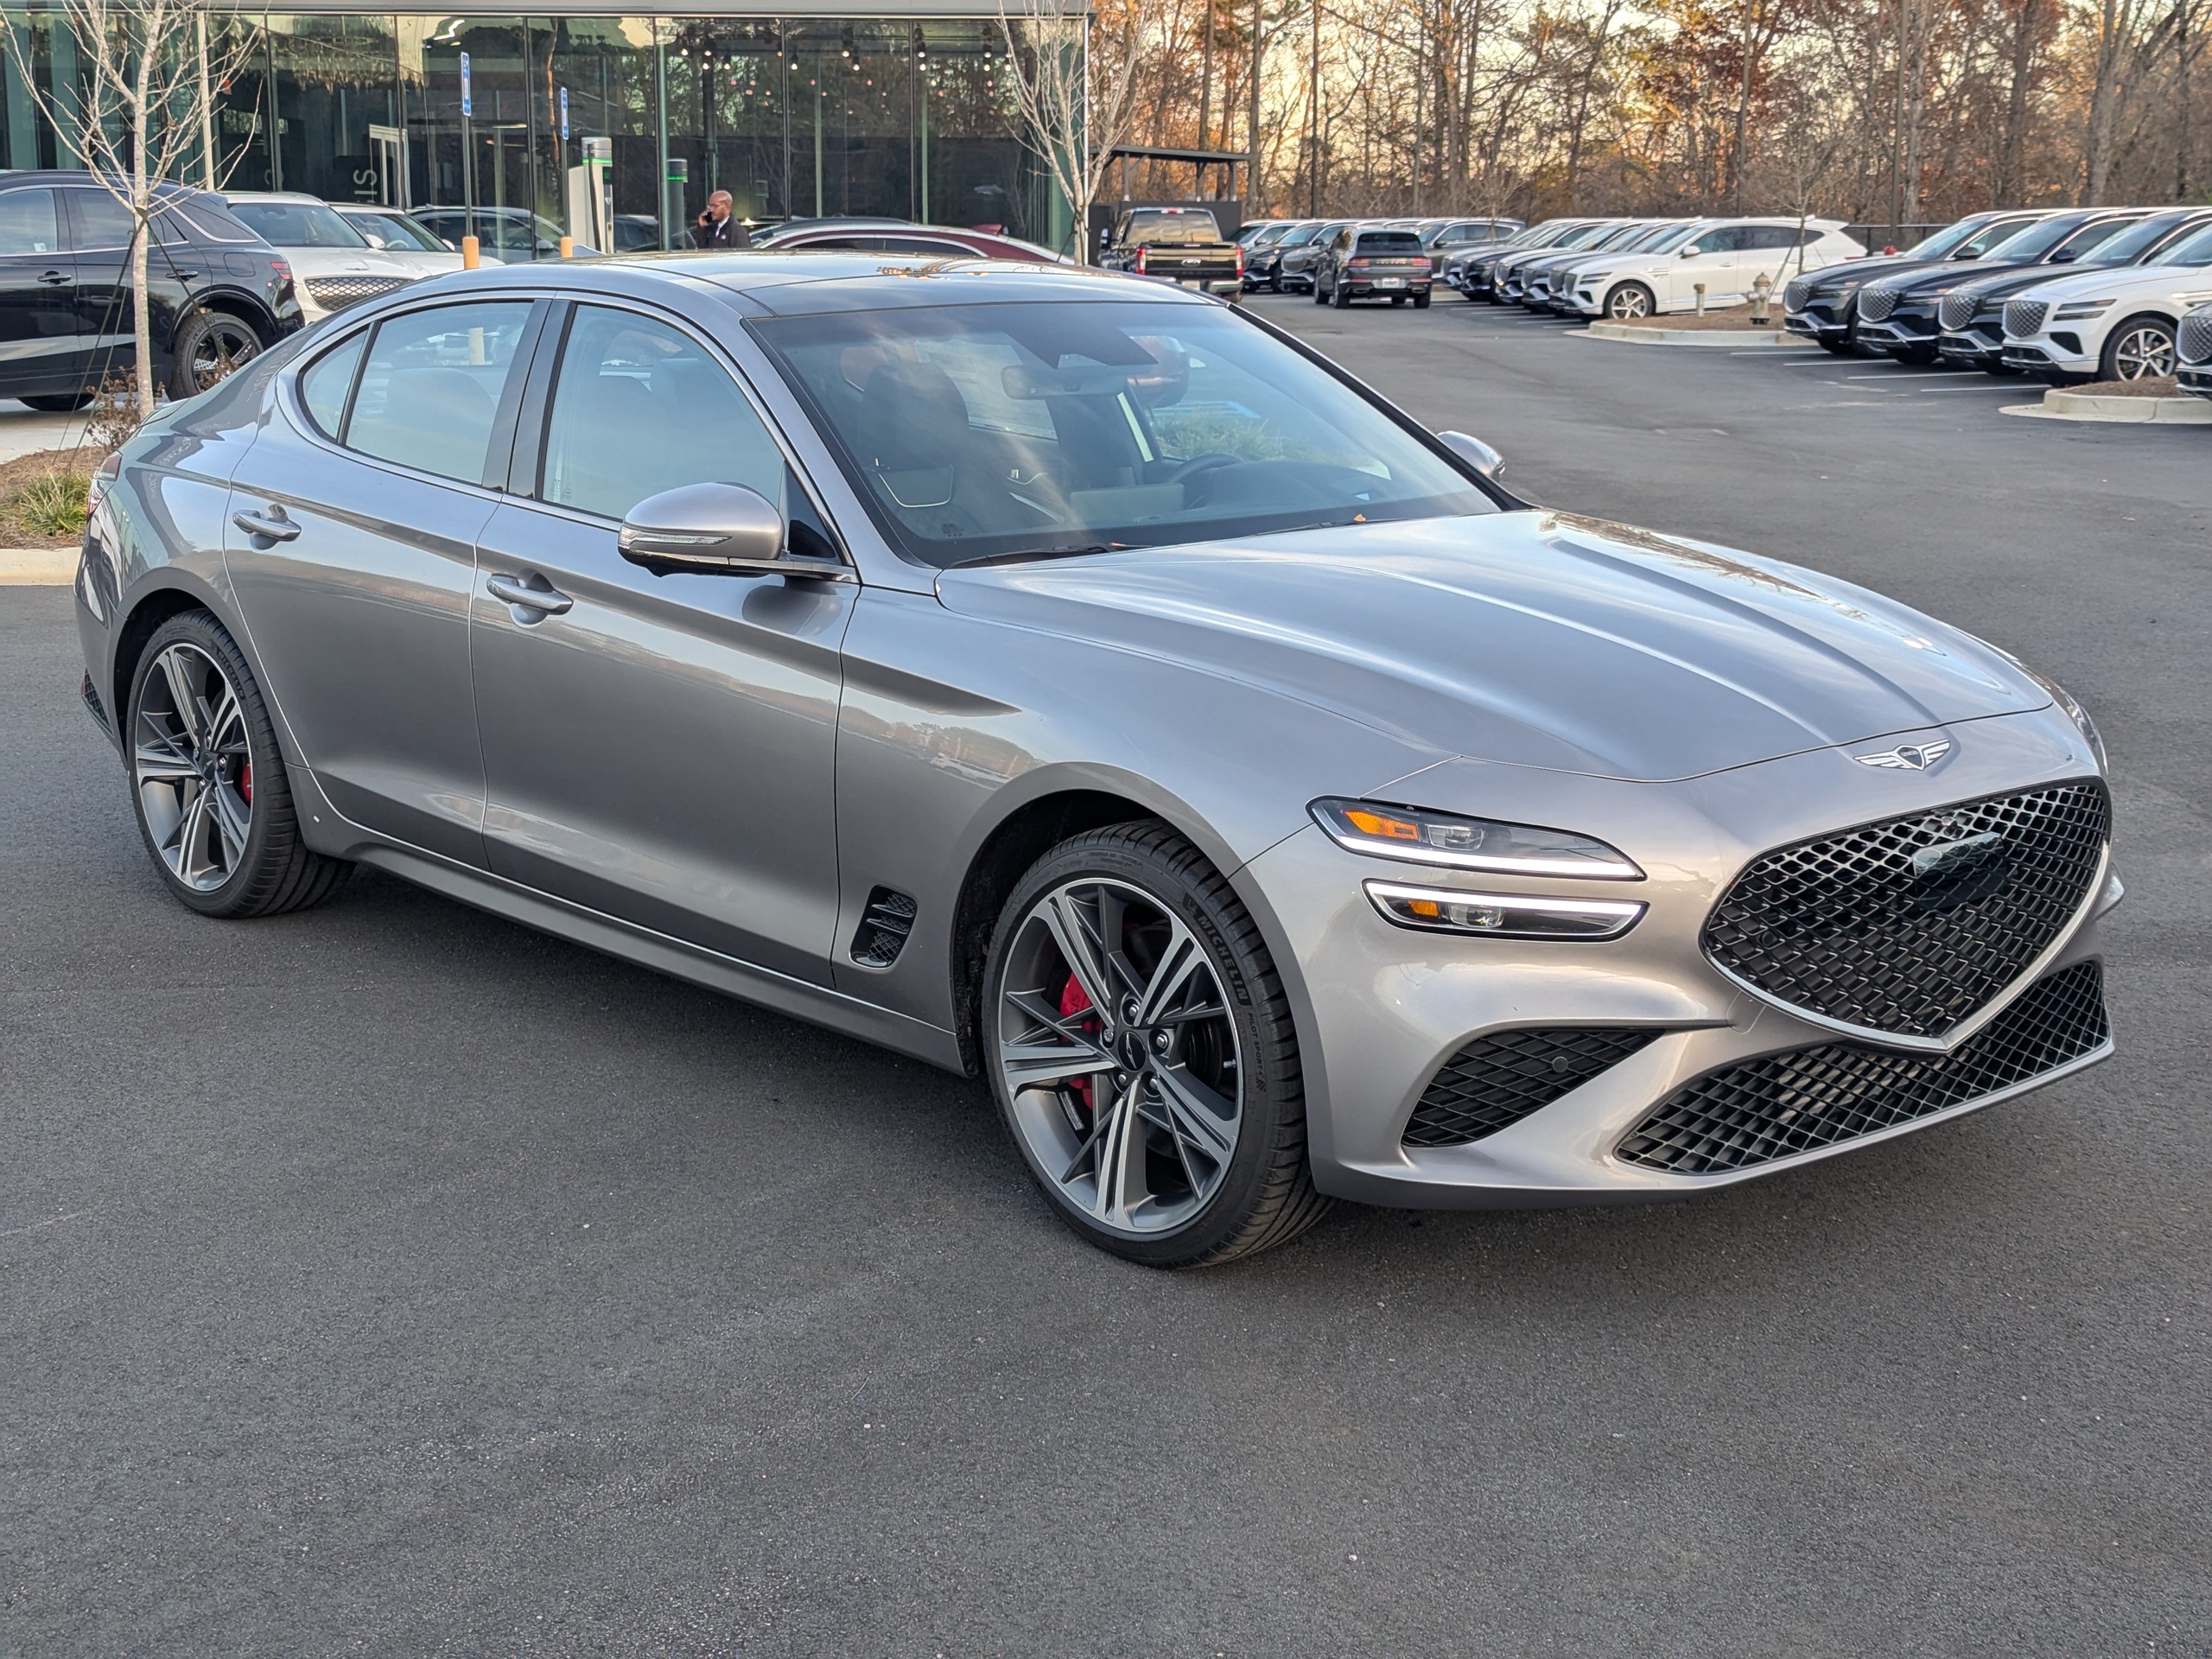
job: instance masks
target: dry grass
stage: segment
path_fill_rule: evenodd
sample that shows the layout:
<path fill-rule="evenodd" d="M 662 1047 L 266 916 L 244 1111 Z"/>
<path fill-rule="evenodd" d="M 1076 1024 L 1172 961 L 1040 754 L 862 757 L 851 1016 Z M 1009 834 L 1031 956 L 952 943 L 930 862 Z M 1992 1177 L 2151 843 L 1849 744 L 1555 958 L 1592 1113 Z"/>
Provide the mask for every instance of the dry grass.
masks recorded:
<path fill-rule="evenodd" d="M 0 463 L 0 539 L 10 545 L 30 548 L 75 546 L 82 540 L 86 515 L 86 494 L 91 472 L 101 457 L 99 452 L 88 447 L 41 451 Z"/>
<path fill-rule="evenodd" d="M 1701 315 L 1691 311 L 1637 319 L 1598 319 L 1605 321 L 1618 321 L 1630 327 L 1705 331 L 1743 331 L 1753 329 L 1747 305 L 1721 309 L 1709 309 Z M 1766 329 L 1778 331 L 1783 327 L 1781 308 L 1778 302 L 1772 308 Z"/>

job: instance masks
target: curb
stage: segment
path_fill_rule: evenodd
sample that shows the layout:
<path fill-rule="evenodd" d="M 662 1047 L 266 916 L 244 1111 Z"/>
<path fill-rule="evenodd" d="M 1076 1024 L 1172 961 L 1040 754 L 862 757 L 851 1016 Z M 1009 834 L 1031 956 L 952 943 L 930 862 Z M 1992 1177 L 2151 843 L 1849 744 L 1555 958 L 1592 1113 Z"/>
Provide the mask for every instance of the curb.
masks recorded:
<path fill-rule="evenodd" d="M 2022 417 L 2111 423 L 2212 424 L 2212 399 L 2185 396 L 2157 398 L 2083 394 L 2055 388 L 2045 392 L 2042 404 L 2003 407 L 2001 413 Z"/>
<path fill-rule="evenodd" d="M 1647 346 L 1658 345 L 1715 348 L 1769 347 L 1818 348 L 1815 342 L 1805 340 L 1780 328 L 1710 330 L 1674 329 L 1599 322 L 1577 332 L 1588 337 Z"/>
<path fill-rule="evenodd" d="M 0 549 L 0 586 L 26 585 L 68 586 L 74 581 L 80 551 L 73 548 L 56 549 Z"/>

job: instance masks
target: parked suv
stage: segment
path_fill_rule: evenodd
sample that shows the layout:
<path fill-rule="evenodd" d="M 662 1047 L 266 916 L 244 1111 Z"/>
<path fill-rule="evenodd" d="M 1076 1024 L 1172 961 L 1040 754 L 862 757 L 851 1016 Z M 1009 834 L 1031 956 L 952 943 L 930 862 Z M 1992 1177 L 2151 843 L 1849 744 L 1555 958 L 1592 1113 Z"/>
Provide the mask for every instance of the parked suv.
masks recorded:
<path fill-rule="evenodd" d="M 1697 310 L 1700 299 L 1710 308 L 1730 308 L 1747 301 L 1761 275 L 1776 289 L 1794 276 L 1861 256 L 1865 246 L 1845 233 L 1842 220 L 1777 218 L 1760 219 L 1707 219 L 1676 227 L 1662 238 L 1618 256 L 1599 255 L 1575 261 L 1553 279 L 1553 308 L 1567 315 L 1621 320 Z"/>
<path fill-rule="evenodd" d="M 1409 297 L 1418 309 L 1430 305 L 1432 273 L 1427 254 L 1414 230 L 1347 226 L 1329 242 L 1314 265 L 1314 302 L 1344 308 L 1357 298 L 1388 298 L 1395 305 L 1402 305 Z"/>
<path fill-rule="evenodd" d="M 238 192 L 226 197 L 233 215 L 282 252 L 299 273 L 299 304 L 310 324 L 349 306 L 381 296 L 423 277 L 427 273 L 407 258 L 372 247 L 363 234 L 321 199 L 299 193 Z"/>
<path fill-rule="evenodd" d="M 2173 372 L 2175 336 L 2179 321 L 2187 312 L 2212 301 L 2212 225 L 2207 225 L 2156 254 L 2156 264 L 2076 272 L 2031 288 L 2006 302 L 2004 363 L 2055 382 L 2149 378 Z"/>
<path fill-rule="evenodd" d="M 1938 354 L 1941 327 L 1937 315 L 1940 302 L 1955 287 L 1985 277 L 2051 266 L 2083 229 L 2103 219 L 2134 220 L 2143 209 L 2113 212 L 2079 210 L 2053 213 L 2024 227 L 1973 262 L 1888 275 L 1862 287 L 1858 296 L 1859 339 L 1861 349 L 1886 353 L 1902 363 L 1922 365 L 1935 361 Z"/>
<path fill-rule="evenodd" d="M 43 411 L 82 408 L 109 373 L 132 362 L 134 331 L 130 259 L 135 217 L 84 170 L 55 170 L 0 175 L 0 396 L 15 397 Z M 201 391 L 302 324 L 289 262 L 225 210 L 219 198 L 176 186 L 162 186 L 149 255 L 149 315 L 156 380 L 179 397 Z"/>
<path fill-rule="evenodd" d="M 2005 213 L 1990 212 L 1968 216 L 1929 236 L 1902 254 L 1853 261 L 1840 267 L 1793 280 L 1783 289 L 1784 327 L 1837 353 L 1852 354 L 1859 351 L 1858 292 L 1871 281 L 1908 270 L 1923 269 L 1947 260 L 1963 261 L 1975 258 L 2048 213 L 2029 210 Z"/>
<path fill-rule="evenodd" d="M 2182 317 L 2176 331 L 2175 372 L 2180 391 L 2212 399 L 2212 302 L 2192 310 Z"/>
<path fill-rule="evenodd" d="M 1942 327 L 1940 354 L 1944 362 L 2003 375 L 2019 372 L 2003 364 L 2005 307 L 2011 297 L 2053 280 L 2050 269 L 2037 267 L 1963 283 L 1942 295 L 1937 315 Z M 2155 264 L 2159 252 L 2212 220 L 2212 210 L 2198 207 L 2150 213 L 2139 218 L 2094 221 L 2082 227 L 2054 252 L 2049 265 L 2066 265 L 2075 270 Z"/>

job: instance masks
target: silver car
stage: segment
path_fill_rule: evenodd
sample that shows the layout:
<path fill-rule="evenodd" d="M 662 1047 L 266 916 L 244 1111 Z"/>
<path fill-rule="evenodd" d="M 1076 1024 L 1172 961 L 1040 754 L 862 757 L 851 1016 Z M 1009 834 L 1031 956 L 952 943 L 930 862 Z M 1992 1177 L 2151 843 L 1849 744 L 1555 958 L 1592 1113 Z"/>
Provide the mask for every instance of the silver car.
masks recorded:
<path fill-rule="evenodd" d="M 1106 1249 L 1159 1266 L 1217 1262 L 1292 1237 L 1337 1197 L 1396 1205 L 1528 1205 L 1700 1194 L 1959 1116 L 2083 1068 L 2110 1052 L 2095 920 L 2114 902 L 2104 757 L 2088 715 L 2003 652 L 1869 593 L 1787 565 L 1516 500 L 1475 439 L 1431 434 L 1300 344 L 1215 301 L 1113 275 L 873 255 L 752 253 L 499 268 L 437 279 L 345 314 L 154 420 L 100 476 L 77 589 L 90 710 L 115 735 L 156 868 L 180 900 L 210 917 L 265 916 L 327 897 L 357 861 L 617 955 L 987 1080 L 1040 1190 L 1072 1227 Z"/>

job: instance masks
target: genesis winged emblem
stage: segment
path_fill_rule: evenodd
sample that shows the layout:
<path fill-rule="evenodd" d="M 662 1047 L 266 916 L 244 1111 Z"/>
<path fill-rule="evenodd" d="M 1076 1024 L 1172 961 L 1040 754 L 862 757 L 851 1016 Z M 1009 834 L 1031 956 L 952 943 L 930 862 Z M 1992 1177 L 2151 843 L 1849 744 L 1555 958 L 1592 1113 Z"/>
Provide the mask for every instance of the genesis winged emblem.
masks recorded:
<path fill-rule="evenodd" d="M 1950 752 L 1953 745 L 1948 739 L 1919 745 L 1902 745 L 1890 751 L 1853 756 L 1859 763 L 1875 768 L 1924 771 L 1934 766 Z"/>

